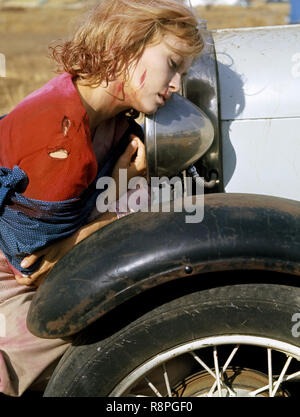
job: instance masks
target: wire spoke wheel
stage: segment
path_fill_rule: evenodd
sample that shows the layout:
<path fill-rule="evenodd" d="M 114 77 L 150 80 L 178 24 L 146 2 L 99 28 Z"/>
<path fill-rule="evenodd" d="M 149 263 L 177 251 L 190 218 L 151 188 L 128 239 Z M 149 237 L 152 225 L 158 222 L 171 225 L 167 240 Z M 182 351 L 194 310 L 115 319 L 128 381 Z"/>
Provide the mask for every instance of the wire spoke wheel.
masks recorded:
<path fill-rule="evenodd" d="M 113 391 L 110 396 L 119 396 L 200 397 L 286 397 L 291 396 L 285 387 L 288 383 L 300 381 L 300 349 L 292 345 L 271 339 L 253 336 L 230 335 L 228 336 L 218 336 L 191 342 L 167 351 L 146 362 L 125 378 Z M 176 369 L 176 361 L 182 367 L 185 362 L 189 367 L 190 363 L 186 358 L 188 354 L 195 362 L 194 373 L 174 384 L 174 369 Z M 274 356 L 276 360 L 276 366 L 274 366 Z M 249 367 L 247 367 L 247 357 L 249 361 Z"/>

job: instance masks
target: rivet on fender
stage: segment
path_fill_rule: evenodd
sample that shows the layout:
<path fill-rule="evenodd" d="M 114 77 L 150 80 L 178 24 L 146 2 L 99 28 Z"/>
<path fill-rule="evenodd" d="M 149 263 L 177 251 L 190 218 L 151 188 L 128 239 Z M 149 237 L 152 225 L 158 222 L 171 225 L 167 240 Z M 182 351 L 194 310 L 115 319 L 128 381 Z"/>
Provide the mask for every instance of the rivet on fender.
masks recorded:
<path fill-rule="evenodd" d="M 190 266 L 185 266 L 184 270 L 186 274 L 191 274 L 193 272 L 193 268 Z"/>

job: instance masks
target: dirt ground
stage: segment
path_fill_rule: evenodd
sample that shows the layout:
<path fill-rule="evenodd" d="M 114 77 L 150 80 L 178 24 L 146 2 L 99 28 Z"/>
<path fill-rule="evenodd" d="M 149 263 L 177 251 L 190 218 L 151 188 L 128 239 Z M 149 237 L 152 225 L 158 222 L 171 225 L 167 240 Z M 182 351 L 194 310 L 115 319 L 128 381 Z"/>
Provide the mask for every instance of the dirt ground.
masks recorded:
<path fill-rule="evenodd" d="M 53 63 L 47 58 L 48 52 L 48 46 L 51 42 L 68 37 L 85 11 L 84 9 L 66 9 L 55 7 L 32 8 L 14 7 L 2 7 L 0 2 L 0 53 L 6 56 L 6 77 L 0 78 L 0 115 L 9 112 L 20 100 L 55 76 Z M 250 8 L 224 6 L 198 7 L 199 18 L 207 20 L 209 30 L 234 27 L 265 26 L 286 24 L 289 11 L 289 4 L 271 3 L 266 4 L 261 0 L 253 0 Z"/>

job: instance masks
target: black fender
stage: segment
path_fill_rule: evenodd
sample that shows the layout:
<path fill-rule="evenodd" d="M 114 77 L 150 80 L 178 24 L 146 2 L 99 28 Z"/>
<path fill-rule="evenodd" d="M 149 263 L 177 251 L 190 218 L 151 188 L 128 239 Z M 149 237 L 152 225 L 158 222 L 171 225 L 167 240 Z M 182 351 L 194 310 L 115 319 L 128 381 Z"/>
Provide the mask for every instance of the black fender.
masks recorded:
<path fill-rule="evenodd" d="M 65 256 L 56 265 L 38 289 L 32 301 L 27 320 L 28 329 L 38 337 L 49 338 L 67 337 L 80 331 L 88 325 L 127 300 L 144 291 L 175 279 L 183 279 L 189 275 L 200 275 L 205 272 L 235 269 L 258 269 L 283 272 L 293 275 L 300 276 L 300 202 L 276 197 L 247 194 L 219 194 L 205 195 L 204 219 L 198 223 L 186 223 L 186 212 L 135 213 L 114 222 L 93 234 L 76 246 Z"/>

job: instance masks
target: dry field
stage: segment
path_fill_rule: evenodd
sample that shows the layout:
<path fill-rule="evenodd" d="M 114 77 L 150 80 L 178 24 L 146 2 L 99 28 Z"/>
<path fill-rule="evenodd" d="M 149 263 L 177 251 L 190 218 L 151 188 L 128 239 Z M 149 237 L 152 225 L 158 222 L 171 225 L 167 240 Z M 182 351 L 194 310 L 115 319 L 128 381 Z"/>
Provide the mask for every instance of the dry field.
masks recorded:
<path fill-rule="evenodd" d="M 8 112 L 25 96 L 45 83 L 55 75 L 53 63 L 47 57 L 49 43 L 58 39 L 63 39 L 67 37 L 78 20 L 84 14 L 84 9 L 66 9 L 58 8 L 50 1 L 50 6 L 39 8 L 0 8 L 0 52 L 6 56 L 6 78 L 0 78 L 0 115 Z M 265 3 L 260 0 L 253 0 L 250 8 L 222 6 L 216 7 L 198 7 L 199 17 L 208 21 L 208 29 L 254 26 L 265 26 L 285 24 L 289 11 L 289 4 Z"/>

